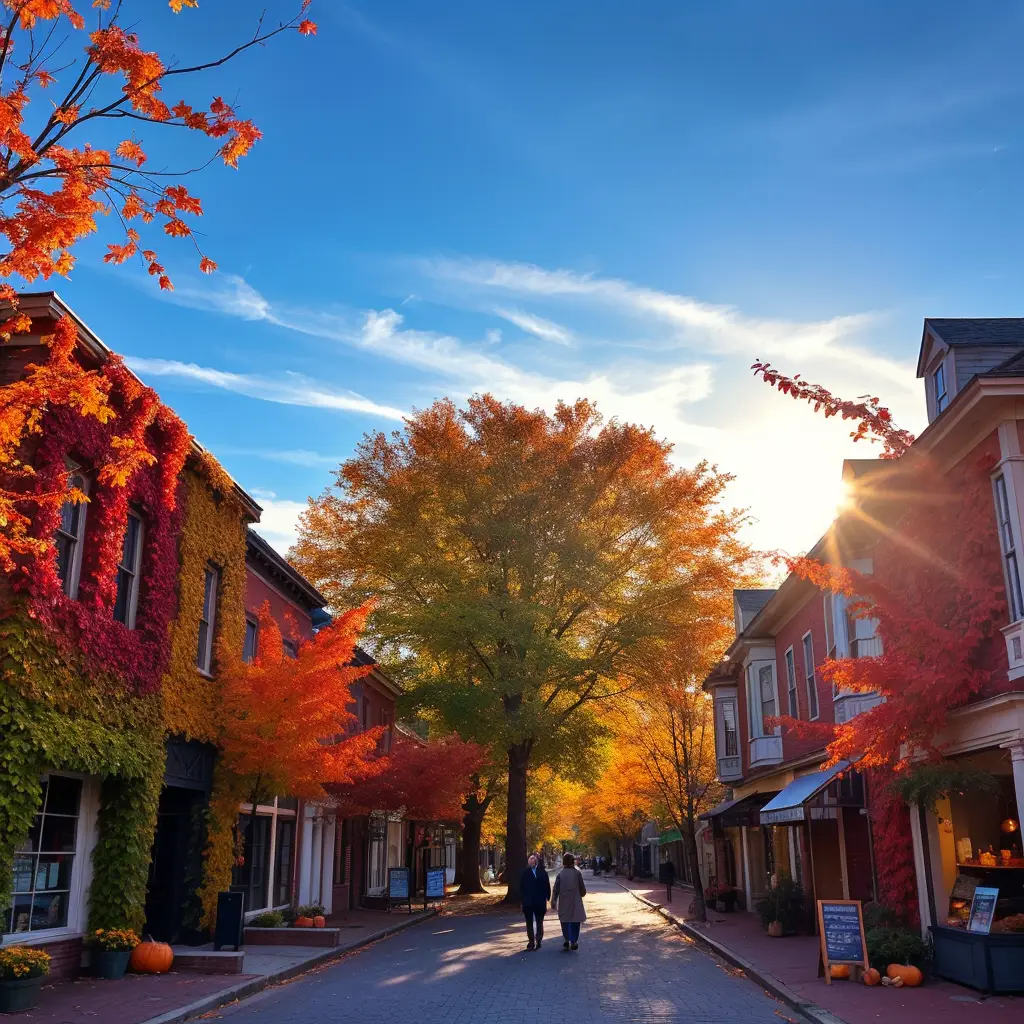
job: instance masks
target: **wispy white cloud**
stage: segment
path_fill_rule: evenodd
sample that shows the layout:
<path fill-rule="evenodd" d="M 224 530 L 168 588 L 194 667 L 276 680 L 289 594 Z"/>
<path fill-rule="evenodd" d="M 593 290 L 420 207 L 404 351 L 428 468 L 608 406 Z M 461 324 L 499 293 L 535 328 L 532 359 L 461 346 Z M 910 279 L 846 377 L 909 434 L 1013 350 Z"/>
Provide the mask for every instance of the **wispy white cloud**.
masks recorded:
<path fill-rule="evenodd" d="M 235 456 L 252 458 L 310 468 L 317 468 L 325 466 L 337 466 L 344 458 L 338 455 L 328 455 L 305 449 L 287 449 L 257 448 L 222 444 L 217 446 L 217 456 Z"/>
<path fill-rule="evenodd" d="M 405 414 L 397 408 L 376 403 L 352 391 L 329 388 L 302 375 L 288 372 L 281 378 L 273 379 L 256 375 L 240 374 L 173 360 L 127 356 L 125 362 L 135 372 L 144 377 L 174 377 L 188 380 L 273 403 L 348 411 L 397 420 L 401 420 Z"/>
<path fill-rule="evenodd" d="M 256 487 L 248 491 L 259 503 L 263 510 L 259 522 L 254 529 L 279 552 L 285 555 L 296 542 L 299 515 L 308 507 L 306 503 L 277 497 L 275 491 Z"/>
<path fill-rule="evenodd" d="M 571 345 L 573 340 L 571 332 L 557 323 L 521 310 L 496 307 L 494 313 L 518 327 L 525 332 L 531 334 L 540 339 L 562 345 Z"/>

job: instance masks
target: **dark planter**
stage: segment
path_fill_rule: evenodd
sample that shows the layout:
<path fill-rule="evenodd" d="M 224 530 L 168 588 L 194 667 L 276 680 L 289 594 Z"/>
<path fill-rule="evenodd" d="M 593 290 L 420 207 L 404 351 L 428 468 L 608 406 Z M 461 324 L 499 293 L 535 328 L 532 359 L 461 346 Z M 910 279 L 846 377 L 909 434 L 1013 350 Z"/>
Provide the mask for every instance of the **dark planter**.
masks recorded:
<path fill-rule="evenodd" d="M 938 976 L 988 993 L 1003 993 L 1024 992 L 1024 933 L 975 934 L 964 930 L 934 925 L 930 930 L 933 944 L 932 972 Z"/>
<path fill-rule="evenodd" d="M 92 974 L 97 977 L 110 980 L 117 980 L 123 978 L 126 972 L 131 955 L 131 951 L 103 951 L 94 949 L 91 953 L 91 966 Z"/>
<path fill-rule="evenodd" d="M 39 991 L 44 980 L 43 974 L 34 977 L 0 980 L 0 1013 L 14 1013 L 32 1009 L 36 1006 Z"/>

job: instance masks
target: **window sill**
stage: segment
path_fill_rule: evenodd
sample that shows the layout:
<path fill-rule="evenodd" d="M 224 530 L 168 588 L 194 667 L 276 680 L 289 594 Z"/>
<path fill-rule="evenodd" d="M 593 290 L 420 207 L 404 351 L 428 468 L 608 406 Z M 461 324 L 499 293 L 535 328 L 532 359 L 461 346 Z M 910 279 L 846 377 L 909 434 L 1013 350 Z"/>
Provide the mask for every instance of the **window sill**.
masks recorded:
<path fill-rule="evenodd" d="M 203 669 L 196 666 L 196 670 L 197 674 L 207 680 L 211 681 L 215 681 L 215 677 L 209 672 Z"/>
<path fill-rule="evenodd" d="M 17 932 L 3 935 L 0 946 L 34 946 L 69 939 L 84 938 L 84 932 L 74 928 L 64 927 L 51 929 L 41 929 L 28 932 Z"/>

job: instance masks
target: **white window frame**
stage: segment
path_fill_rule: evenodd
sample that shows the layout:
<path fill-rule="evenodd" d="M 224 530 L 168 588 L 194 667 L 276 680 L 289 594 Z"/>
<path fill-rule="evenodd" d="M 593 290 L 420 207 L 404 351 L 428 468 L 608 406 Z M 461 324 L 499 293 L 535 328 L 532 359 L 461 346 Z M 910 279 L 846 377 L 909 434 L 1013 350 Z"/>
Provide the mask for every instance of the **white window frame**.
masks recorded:
<path fill-rule="evenodd" d="M 68 538 L 72 543 L 71 559 L 67 575 L 63 581 L 63 591 L 71 600 L 76 600 L 78 595 L 84 544 L 86 535 L 87 501 L 76 504 L 79 515 L 76 535 L 66 533 L 58 526 L 56 533 Z M 90 489 L 88 477 L 76 466 L 69 467 L 70 475 L 68 481 L 69 488 L 76 487 L 87 497 Z M 66 502 L 62 505 L 61 516 L 65 506 L 74 503 Z"/>
<path fill-rule="evenodd" d="M 763 706 L 761 698 L 761 669 L 768 668 L 771 674 L 776 712 L 773 717 L 779 717 L 778 675 L 775 660 L 762 659 L 750 663 L 747 668 L 748 728 L 751 739 L 782 734 L 779 725 L 769 732 L 765 731 L 763 719 Z"/>
<path fill-rule="evenodd" d="M 948 406 L 950 401 L 948 389 L 945 361 L 941 360 L 938 364 L 932 374 L 932 379 L 934 395 L 935 414 L 937 416 L 943 412 Z M 942 388 L 941 393 L 939 389 L 940 379 L 941 379 Z"/>
<path fill-rule="evenodd" d="M 811 631 L 807 631 L 801 638 L 802 654 L 804 662 L 804 673 L 807 691 L 808 701 L 809 721 L 816 721 L 820 716 L 820 704 L 819 697 L 816 687 L 816 668 L 814 656 L 813 637 Z M 808 649 L 811 655 L 808 659 Z"/>
<path fill-rule="evenodd" d="M 128 521 L 134 519 L 139 525 L 137 543 L 132 566 L 126 566 L 119 560 L 117 570 L 119 580 L 122 569 L 131 575 L 124 625 L 129 629 L 135 629 L 137 608 L 140 586 L 140 575 L 142 560 L 142 553 L 145 540 L 145 521 L 139 513 L 130 509 L 128 513 Z M 126 538 L 128 529 L 126 522 Z M 116 598 L 115 600 L 115 614 L 116 612 Z"/>
<path fill-rule="evenodd" d="M 740 741 L 738 711 L 738 703 L 735 695 L 715 702 L 720 710 L 718 717 L 719 737 L 719 757 L 740 757 Z M 735 742 L 735 752 L 729 753 L 727 744 L 728 732 L 726 728 L 726 710 L 727 706 L 731 708 L 733 717 Z"/>
<path fill-rule="evenodd" d="M 294 874 L 298 859 L 300 823 L 297 810 L 278 806 L 280 798 L 275 796 L 272 803 L 264 804 L 257 804 L 257 818 L 268 818 L 270 822 L 268 833 L 267 868 L 267 880 L 266 891 L 268 903 L 265 907 L 247 908 L 245 915 L 246 922 L 262 913 L 272 910 L 281 910 L 289 907 L 289 902 L 274 904 L 273 899 L 276 888 L 277 856 L 277 838 L 279 821 L 289 820 L 295 823 L 292 845 L 292 870 Z M 252 805 L 248 802 L 239 804 L 240 826 L 244 826 L 251 813 Z"/>
<path fill-rule="evenodd" d="M 1000 545 L 1002 554 L 1003 572 L 1010 614 L 1010 622 L 1016 622 L 1024 617 L 1024 595 L 1021 590 L 1020 571 L 1017 555 L 1018 547 L 1013 512 L 1015 505 L 1013 499 L 1012 482 L 1004 470 L 997 473 L 993 478 L 993 494 Z"/>
<path fill-rule="evenodd" d="M 197 656 L 196 663 L 198 670 L 206 675 L 212 675 L 212 660 L 220 580 L 220 569 L 212 563 L 208 563 L 204 568 L 203 587 L 203 598 L 201 611 L 200 626 L 197 638 Z M 208 581 L 212 576 L 213 582 L 213 595 L 207 618 L 207 593 Z M 206 623 L 206 631 L 205 644 L 203 641 L 201 624 Z"/>
<path fill-rule="evenodd" d="M 787 694 L 790 718 L 800 719 L 798 697 L 798 692 L 795 665 L 795 652 L 792 645 L 785 651 L 784 658 L 786 668 Z"/>

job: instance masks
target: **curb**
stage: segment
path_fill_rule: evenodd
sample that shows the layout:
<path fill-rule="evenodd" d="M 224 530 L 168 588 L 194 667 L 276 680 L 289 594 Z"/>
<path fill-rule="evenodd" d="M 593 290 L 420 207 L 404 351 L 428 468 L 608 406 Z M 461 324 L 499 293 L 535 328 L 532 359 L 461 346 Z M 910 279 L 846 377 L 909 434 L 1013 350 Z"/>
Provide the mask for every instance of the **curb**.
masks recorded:
<path fill-rule="evenodd" d="M 666 910 L 664 906 L 639 895 L 621 883 L 615 882 L 639 902 L 654 911 L 692 940 L 740 970 L 777 999 L 815 1024 L 845 1024 L 844 1020 L 794 992 L 778 979 L 722 944 L 716 941 Z"/>
<path fill-rule="evenodd" d="M 230 987 L 186 1005 L 145 1020 L 140 1024 L 178 1024 L 196 1016 L 249 997 L 265 989 L 298 976 L 316 967 L 320 967 L 353 951 L 424 922 L 437 915 L 438 909 L 434 907 L 410 920 L 402 921 L 373 933 L 354 939 L 345 945 L 326 949 L 316 956 L 270 975 L 257 977 Z"/>

